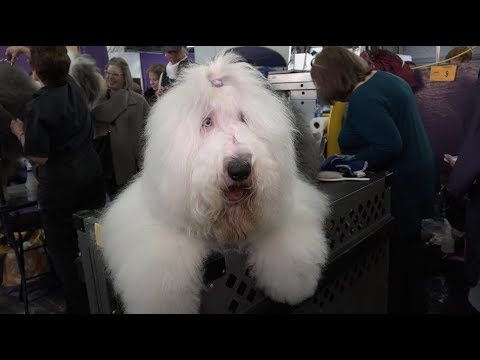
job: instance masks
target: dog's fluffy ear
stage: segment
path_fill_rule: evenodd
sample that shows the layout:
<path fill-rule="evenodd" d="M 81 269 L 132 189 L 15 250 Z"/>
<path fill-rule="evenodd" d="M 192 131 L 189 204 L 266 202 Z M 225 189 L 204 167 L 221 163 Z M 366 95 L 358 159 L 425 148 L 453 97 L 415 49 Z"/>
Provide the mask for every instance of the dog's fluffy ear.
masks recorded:
<path fill-rule="evenodd" d="M 98 68 L 95 60 L 90 56 L 86 54 L 73 54 L 70 66 L 69 73 L 85 93 L 89 107 L 92 108 L 96 105 L 96 102 L 106 94 L 107 87 L 105 81 Z"/>
<path fill-rule="evenodd" d="M 10 123 L 13 118 L 22 118 L 25 105 L 32 97 L 35 92 L 38 88 L 36 84 L 28 75 L 24 70 L 16 66 L 13 66 L 2 61 L 0 64 L 0 134 L 0 144 L 4 144 L 6 140 L 5 137 L 12 135 L 10 132 Z"/>
<path fill-rule="evenodd" d="M 0 163 L 0 182 L 4 185 L 8 176 L 13 174 L 16 169 L 18 161 L 17 160 L 23 156 L 23 150 L 19 140 L 10 132 L 10 123 L 13 118 L 22 118 L 25 106 L 38 88 L 36 84 L 23 69 L 1 61 L 0 66 L 0 158 L 2 159 Z"/>

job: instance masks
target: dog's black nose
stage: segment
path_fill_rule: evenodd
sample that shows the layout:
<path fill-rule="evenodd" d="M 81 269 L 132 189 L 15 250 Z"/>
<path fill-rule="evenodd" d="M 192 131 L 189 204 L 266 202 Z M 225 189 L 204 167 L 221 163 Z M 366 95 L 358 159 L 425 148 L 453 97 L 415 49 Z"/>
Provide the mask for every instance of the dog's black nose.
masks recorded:
<path fill-rule="evenodd" d="M 248 178 L 251 172 L 251 166 L 249 162 L 242 160 L 233 160 L 228 163 L 227 170 L 228 174 L 232 180 L 237 181 L 242 181 Z"/>

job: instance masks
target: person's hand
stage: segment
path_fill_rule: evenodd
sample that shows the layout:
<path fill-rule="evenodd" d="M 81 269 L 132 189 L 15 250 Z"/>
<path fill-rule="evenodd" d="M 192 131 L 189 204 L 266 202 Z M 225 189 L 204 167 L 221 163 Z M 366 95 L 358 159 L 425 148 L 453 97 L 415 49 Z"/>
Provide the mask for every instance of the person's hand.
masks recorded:
<path fill-rule="evenodd" d="M 160 86 L 156 92 L 155 95 L 158 97 L 162 95 L 166 90 L 166 87 Z"/>
<path fill-rule="evenodd" d="M 11 46 L 6 49 L 5 54 L 6 58 L 12 62 L 13 64 L 21 54 L 25 54 L 26 56 L 30 57 L 30 49 L 26 47 L 22 46 Z"/>
<path fill-rule="evenodd" d="M 457 157 L 455 157 L 449 154 L 444 154 L 444 161 L 445 161 L 452 167 L 454 167 L 457 159 Z"/>
<path fill-rule="evenodd" d="M 18 138 L 20 138 L 23 134 L 24 136 L 24 126 L 23 122 L 19 119 L 18 118 L 16 119 L 11 120 L 10 127 L 11 132 Z"/>

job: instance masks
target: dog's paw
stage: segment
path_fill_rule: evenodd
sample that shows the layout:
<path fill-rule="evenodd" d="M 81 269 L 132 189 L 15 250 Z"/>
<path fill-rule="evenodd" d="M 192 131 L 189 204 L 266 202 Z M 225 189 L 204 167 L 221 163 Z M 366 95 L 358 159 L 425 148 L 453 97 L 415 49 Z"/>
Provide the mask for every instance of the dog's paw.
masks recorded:
<path fill-rule="evenodd" d="M 319 265 L 302 263 L 298 261 L 287 260 L 278 262 L 272 259 L 263 259 L 263 263 L 257 263 L 254 267 L 253 275 L 256 279 L 258 287 L 264 291 L 265 295 L 275 301 L 291 305 L 295 305 L 309 298 L 315 293 L 321 272 Z"/>

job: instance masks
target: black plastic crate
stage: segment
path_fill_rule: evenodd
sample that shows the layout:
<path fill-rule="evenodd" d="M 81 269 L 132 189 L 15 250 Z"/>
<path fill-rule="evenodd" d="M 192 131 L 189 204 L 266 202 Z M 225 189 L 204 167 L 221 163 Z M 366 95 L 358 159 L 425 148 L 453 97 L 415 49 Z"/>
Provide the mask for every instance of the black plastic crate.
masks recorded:
<path fill-rule="evenodd" d="M 326 269 L 315 295 L 301 304 L 293 307 L 271 301 L 255 286 L 255 282 L 245 265 L 245 255 L 232 250 L 224 255 L 215 253 L 206 259 L 204 278 L 205 288 L 202 298 L 201 313 L 379 313 L 387 312 L 388 254 L 389 241 L 392 231 L 393 220 L 390 214 L 390 192 L 387 175 L 377 174 L 371 176 L 371 181 L 365 182 L 323 183 L 318 185 L 331 198 L 332 212 L 326 224 L 331 253 Z M 77 217 L 78 223 L 80 248 L 82 253 L 82 260 L 92 313 L 119 313 L 110 283 L 106 275 L 103 259 L 95 240 L 95 224 L 98 220 L 99 212 L 80 212 Z"/>
<path fill-rule="evenodd" d="M 320 283 L 314 296 L 292 309 L 292 313 L 322 313 L 367 314 L 386 313 L 387 311 L 389 239 L 393 229 L 393 220 L 363 241 L 343 256 L 338 258 L 328 266 L 324 279 Z"/>
<path fill-rule="evenodd" d="M 83 211 L 75 214 L 74 221 L 77 228 L 81 262 L 83 273 L 88 295 L 91 314 L 110 314 L 118 311 L 118 306 L 111 283 L 108 278 L 102 252 L 96 241 L 95 230 L 96 225 L 101 213 L 97 210 L 92 211 Z"/>

